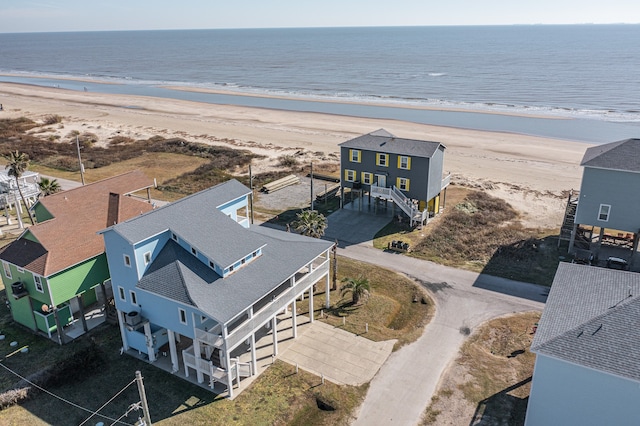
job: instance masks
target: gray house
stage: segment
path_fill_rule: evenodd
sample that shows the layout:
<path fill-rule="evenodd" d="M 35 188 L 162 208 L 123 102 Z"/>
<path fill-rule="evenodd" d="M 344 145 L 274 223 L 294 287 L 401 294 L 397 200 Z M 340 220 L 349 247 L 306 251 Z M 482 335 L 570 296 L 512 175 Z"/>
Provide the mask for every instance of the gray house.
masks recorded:
<path fill-rule="evenodd" d="M 550 293 L 531 348 L 536 355 L 535 367 L 525 422 L 526 426 L 549 425 L 639 425 L 640 414 L 640 332 L 640 274 L 568 263 L 560 263 Z"/>
<path fill-rule="evenodd" d="M 603 242 L 608 240 L 632 248 L 632 254 L 636 254 L 638 243 L 638 234 L 640 230 L 640 198 L 636 196 L 640 187 L 640 139 L 629 139 L 588 148 L 581 163 L 584 168 L 580 192 L 574 200 L 577 204 L 573 229 L 570 242 L 570 250 L 572 250 L 576 239 L 587 230 L 587 239 L 591 242 L 591 232 L 595 228 L 599 228 L 598 249 Z"/>
<path fill-rule="evenodd" d="M 381 128 L 374 132 L 360 136 L 340 144 L 341 154 L 341 199 L 344 203 L 344 188 L 348 188 L 359 196 L 366 194 L 373 197 L 391 201 L 407 214 L 411 223 L 424 223 L 428 217 L 437 214 L 445 202 L 446 189 L 450 181 L 450 176 L 443 177 L 443 167 L 445 146 L 438 142 L 399 138 Z"/>

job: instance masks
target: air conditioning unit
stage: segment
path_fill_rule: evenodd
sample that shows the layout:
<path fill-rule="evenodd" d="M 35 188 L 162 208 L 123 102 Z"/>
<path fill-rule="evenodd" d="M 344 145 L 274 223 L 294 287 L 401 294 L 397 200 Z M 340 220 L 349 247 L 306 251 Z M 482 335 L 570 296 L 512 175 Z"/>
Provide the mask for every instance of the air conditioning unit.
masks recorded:
<path fill-rule="evenodd" d="M 125 315 L 125 322 L 126 324 L 131 326 L 135 326 L 141 323 L 142 319 L 141 315 L 137 312 L 131 312 Z"/>

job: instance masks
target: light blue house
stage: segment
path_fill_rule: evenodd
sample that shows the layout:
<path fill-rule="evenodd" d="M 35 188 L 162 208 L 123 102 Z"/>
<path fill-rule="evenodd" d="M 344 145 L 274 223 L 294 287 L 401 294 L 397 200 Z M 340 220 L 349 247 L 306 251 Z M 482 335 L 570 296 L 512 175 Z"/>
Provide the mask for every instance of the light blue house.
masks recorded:
<path fill-rule="evenodd" d="M 277 315 L 290 308 L 296 313 L 296 299 L 313 290 L 313 285 L 324 279 L 328 304 L 329 284 L 329 242 L 266 228 L 250 225 L 248 207 L 251 190 L 234 179 L 101 231 L 104 239 L 124 350 L 145 356 L 151 362 L 164 355 L 170 358 L 172 372 L 186 376 L 195 373 L 199 383 L 204 383 L 205 377 L 212 388 L 216 382 L 222 383 L 233 397 L 234 379 L 239 386 L 240 379 L 256 373 L 256 332 L 267 325 L 273 335 L 273 354 L 277 355 Z M 251 363 L 242 364 L 235 358 L 250 350 Z M 313 298 L 309 297 L 310 311 L 313 311 Z M 295 337 L 296 314 L 292 318 Z"/>
<path fill-rule="evenodd" d="M 640 313 L 640 274 L 576 264 L 560 263 L 550 293 L 531 348 L 537 354 L 525 424 L 529 426 L 566 425 L 610 425 L 623 426 L 640 424 Z"/>
<path fill-rule="evenodd" d="M 619 141 L 587 148 L 581 164 L 584 168 L 580 191 L 577 197 L 568 201 L 575 203 L 575 216 L 569 249 L 573 251 L 575 242 L 580 243 L 582 235 L 586 234 L 586 240 L 591 243 L 593 228 L 599 228 L 599 237 L 594 248 L 597 253 L 604 240 L 611 244 L 631 249 L 628 255 L 632 262 L 637 253 L 640 230 L 640 198 L 636 195 L 640 188 L 640 139 L 627 139 Z"/>

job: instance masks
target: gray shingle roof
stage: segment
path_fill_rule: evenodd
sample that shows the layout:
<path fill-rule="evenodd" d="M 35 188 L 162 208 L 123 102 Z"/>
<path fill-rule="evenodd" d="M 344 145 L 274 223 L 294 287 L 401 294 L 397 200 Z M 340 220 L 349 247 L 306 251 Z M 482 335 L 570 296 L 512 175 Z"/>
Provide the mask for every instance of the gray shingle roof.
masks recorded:
<path fill-rule="evenodd" d="M 244 196 L 250 193 L 250 189 L 235 180 L 231 180 L 210 188 L 116 225 L 111 228 L 132 244 L 137 243 L 165 231 L 170 230 L 186 241 L 221 267 L 227 267 L 256 250 L 265 245 L 262 241 L 253 237 L 246 229 L 219 211 L 217 207 Z"/>
<path fill-rule="evenodd" d="M 383 129 L 380 129 L 374 132 L 360 136 L 338 145 L 344 148 L 352 148 L 380 152 L 428 158 L 432 157 L 439 147 L 444 145 L 438 142 L 399 138 L 395 136 Z"/>
<path fill-rule="evenodd" d="M 582 166 L 636 172 L 640 172 L 640 139 L 627 139 L 624 140 L 602 145 L 591 147 L 587 149 L 581 163 Z"/>
<path fill-rule="evenodd" d="M 222 323 L 226 323 L 268 294 L 305 265 L 330 247 L 333 243 L 261 227 L 256 227 L 247 231 L 256 239 L 266 243 L 261 256 L 237 270 L 226 278 L 222 278 L 172 240 L 168 241 L 137 285 L 140 288 L 186 304 L 195 306 L 207 315 Z"/>
<path fill-rule="evenodd" d="M 640 381 L 640 358 L 636 355 L 640 347 L 640 298 L 640 274 L 574 264 L 562 263 L 558 267 L 550 293 L 532 345 L 532 351 L 598 370 Z"/>

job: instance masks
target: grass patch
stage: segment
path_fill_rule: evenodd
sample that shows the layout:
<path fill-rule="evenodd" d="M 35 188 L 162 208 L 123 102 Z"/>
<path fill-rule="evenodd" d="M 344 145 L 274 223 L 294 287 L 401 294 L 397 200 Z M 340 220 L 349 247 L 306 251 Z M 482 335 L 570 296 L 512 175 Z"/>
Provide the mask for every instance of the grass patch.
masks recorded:
<path fill-rule="evenodd" d="M 435 307 L 431 299 L 425 296 L 426 303 L 422 303 L 423 289 L 411 280 L 398 273 L 366 263 L 338 256 L 338 290 L 330 291 L 330 308 L 326 310 L 324 285 L 318 285 L 314 298 L 314 310 L 315 318 L 332 325 L 375 341 L 398 339 L 394 349 L 414 341 L 421 335 L 424 328 L 433 315 Z M 371 294 L 367 303 L 353 306 L 349 294 L 344 299 L 340 295 L 340 281 L 345 277 L 357 277 L 362 276 L 368 279 L 371 287 Z M 308 315 L 308 303 L 298 303 L 299 313 Z M 364 332 L 368 323 L 368 332 Z M 322 310 L 323 318 L 319 317 Z M 416 295 L 418 300 L 414 302 Z"/>
<path fill-rule="evenodd" d="M 528 312 L 495 319 L 483 325 L 464 343 L 454 366 L 443 378 L 443 386 L 434 397 L 423 415 L 422 425 L 438 424 L 440 415 L 446 416 L 448 422 L 455 424 L 483 424 L 488 420 L 491 424 L 522 425 L 524 421 L 535 359 L 535 355 L 528 350 L 533 339 L 532 328 L 540 319 L 540 312 Z"/>
<path fill-rule="evenodd" d="M 16 340 L 20 346 L 27 345 L 30 349 L 28 354 L 19 353 L 4 360 L 3 364 L 25 376 L 35 377 L 53 368 L 78 363 L 77 358 L 91 349 L 93 364 L 85 368 L 76 369 L 73 374 L 65 373 L 59 368 L 57 380 L 48 382 L 46 388 L 57 395 L 84 407 L 95 410 L 135 378 L 135 371 L 140 370 L 143 376 L 152 420 L 157 425 L 217 425 L 240 424 L 271 425 L 283 424 L 316 425 L 349 424 L 355 410 L 364 398 L 368 385 L 356 387 L 336 385 L 327 381 L 322 386 L 320 377 L 301 371 L 295 375 L 295 367 L 279 361 L 272 366 L 233 401 L 222 398 L 134 358 L 119 354 L 120 342 L 119 330 L 116 326 L 104 325 L 68 345 L 60 346 L 51 341 L 36 335 L 12 323 L 8 310 L 2 304 L 0 326 L 7 338 L 0 345 L 3 354 L 9 352 L 7 343 Z M 33 392 L 29 399 L 1 411 L 2 424 L 79 424 L 90 415 L 41 392 Z M 130 404 L 139 400 L 135 383 L 100 412 L 115 419 L 121 416 Z M 0 394 L 17 385 L 20 379 L 0 368 Z M 320 410 L 318 401 L 332 407 L 333 411 Z M 132 424 L 137 417 L 134 411 L 125 421 Z M 101 420 L 108 424 L 113 422 L 94 417 L 89 425 Z"/>

